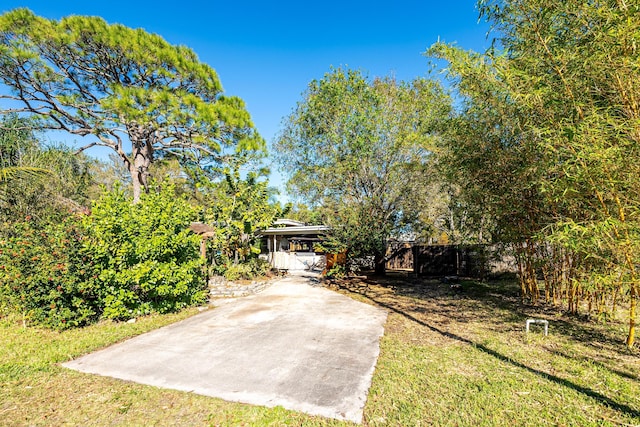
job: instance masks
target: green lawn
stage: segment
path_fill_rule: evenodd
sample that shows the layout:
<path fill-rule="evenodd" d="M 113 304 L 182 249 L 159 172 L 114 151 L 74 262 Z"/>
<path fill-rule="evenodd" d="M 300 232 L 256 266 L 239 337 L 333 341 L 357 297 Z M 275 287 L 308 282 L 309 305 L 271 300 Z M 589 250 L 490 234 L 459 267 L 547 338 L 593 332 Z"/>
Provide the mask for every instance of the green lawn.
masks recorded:
<path fill-rule="evenodd" d="M 509 283 L 464 283 L 462 291 L 453 290 L 447 285 L 429 281 L 415 282 L 390 279 L 369 281 L 355 279 L 327 285 L 361 301 L 387 308 L 389 314 L 379 360 L 365 409 L 365 426 L 418 426 L 442 425 L 465 426 L 561 425 L 565 426 L 640 425 L 640 353 L 626 351 L 624 325 L 615 323 L 603 325 L 558 315 L 554 311 L 520 305 L 515 288 Z M 183 392 L 162 389 L 67 370 L 56 365 L 70 358 L 184 318 L 198 312 L 191 310 L 175 315 L 144 318 L 133 324 L 107 322 L 79 330 L 60 332 L 22 328 L 20 322 L 7 319 L 0 320 L 0 425 L 212 425 L 216 426 L 353 425 L 276 408 L 265 408 L 233 403 Z M 550 320 L 550 335 L 545 338 L 537 328 L 528 336 L 524 335 L 524 319 L 534 316 Z"/>

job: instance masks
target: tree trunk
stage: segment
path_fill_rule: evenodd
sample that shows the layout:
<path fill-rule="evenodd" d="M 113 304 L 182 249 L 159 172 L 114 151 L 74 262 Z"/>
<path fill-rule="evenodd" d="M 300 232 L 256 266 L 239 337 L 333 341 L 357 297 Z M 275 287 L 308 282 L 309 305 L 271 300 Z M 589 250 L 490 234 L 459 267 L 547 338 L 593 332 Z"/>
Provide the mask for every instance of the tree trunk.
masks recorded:
<path fill-rule="evenodd" d="M 636 307 L 637 289 L 635 279 L 631 285 L 630 294 L 629 322 L 629 328 L 626 343 L 629 349 L 633 348 L 635 341 L 636 315 Z"/>
<path fill-rule="evenodd" d="M 383 253 L 376 252 L 374 256 L 374 264 L 375 274 L 380 275 L 385 275 L 386 273 L 386 265 L 385 254 Z"/>
<path fill-rule="evenodd" d="M 148 189 L 148 184 L 149 168 L 153 160 L 153 150 L 150 142 L 145 140 L 139 140 L 135 141 L 132 141 L 133 153 L 133 162 L 130 163 L 130 170 L 133 187 L 133 203 L 136 204 L 140 202 L 140 198 L 143 190 L 147 193 Z"/>
<path fill-rule="evenodd" d="M 135 170 L 130 170 L 132 180 L 133 188 L 133 203 L 136 204 L 140 202 L 141 195 L 142 191 L 142 187 L 140 182 L 137 177 Z"/>

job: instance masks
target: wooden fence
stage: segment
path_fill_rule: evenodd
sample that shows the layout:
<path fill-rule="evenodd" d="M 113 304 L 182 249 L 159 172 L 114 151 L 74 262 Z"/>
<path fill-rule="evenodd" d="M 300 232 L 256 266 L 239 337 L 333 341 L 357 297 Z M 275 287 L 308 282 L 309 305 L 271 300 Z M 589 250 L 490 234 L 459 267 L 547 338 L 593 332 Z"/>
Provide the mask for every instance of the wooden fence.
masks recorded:
<path fill-rule="evenodd" d="M 482 278 L 486 276 L 488 267 L 486 252 L 485 248 L 479 245 L 469 246 L 447 245 L 432 245 L 430 246 L 414 246 L 414 272 L 419 275 L 428 276 L 454 276 L 475 277 Z"/>
<path fill-rule="evenodd" d="M 394 270 L 414 270 L 414 255 L 413 251 L 414 245 L 409 242 L 389 242 L 387 246 L 386 261 L 386 268 Z"/>
<path fill-rule="evenodd" d="M 495 274 L 515 271 L 510 260 L 506 257 L 502 256 L 496 248 L 488 245 L 415 245 L 411 243 L 397 242 L 391 242 L 387 248 L 386 265 L 387 269 L 395 269 L 411 270 L 416 274 L 424 276 L 440 277 L 447 276 L 458 276 L 483 278 L 489 274 Z"/>

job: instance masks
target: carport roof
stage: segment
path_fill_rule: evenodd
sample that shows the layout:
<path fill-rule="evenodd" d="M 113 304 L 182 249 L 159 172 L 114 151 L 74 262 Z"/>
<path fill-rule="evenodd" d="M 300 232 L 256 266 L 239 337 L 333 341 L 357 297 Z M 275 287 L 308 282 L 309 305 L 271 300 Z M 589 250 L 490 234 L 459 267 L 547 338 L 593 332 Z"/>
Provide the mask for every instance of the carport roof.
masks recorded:
<path fill-rule="evenodd" d="M 330 230 L 330 227 L 323 225 L 317 226 L 293 226 L 277 228 L 273 227 L 262 230 L 259 234 L 268 236 L 273 235 L 303 235 L 322 234 Z"/>

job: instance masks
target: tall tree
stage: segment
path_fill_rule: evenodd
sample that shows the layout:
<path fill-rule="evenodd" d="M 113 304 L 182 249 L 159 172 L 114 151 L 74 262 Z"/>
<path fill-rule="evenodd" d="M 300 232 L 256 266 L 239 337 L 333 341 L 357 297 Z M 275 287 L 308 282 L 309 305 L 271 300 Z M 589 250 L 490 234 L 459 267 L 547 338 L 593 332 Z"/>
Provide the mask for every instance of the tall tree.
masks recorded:
<path fill-rule="evenodd" d="M 264 142 L 257 133 L 241 98 L 222 96 L 222 87 L 215 71 L 209 66 L 200 62 L 194 52 L 186 47 L 170 45 L 159 36 L 118 24 L 110 25 L 98 17 L 71 16 L 57 21 L 38 17 L 26 9 L 17 9 L 0 16 L 0 81 L 12 92 L 0 94 L 0 99 L 8 100 L 2 111 L 32 114 L 40 117 L 45 128 L 65 131 L 89 139 L 80 151 L 97 145 L 108 147 L 115 151 L 132 177 L 134 201 L 138 201 L 142 190 L 147 186 L 149 167 L 157 155 L 175 156 L 185 162 L 214 165 L 239 152 L 259 152 L 264 149 Z"/>
<path fill-rule="evenodd" d="M 428 53 L 449 62 L 447 75 L 454 81 L 460 100 L 458 111 L 448 122 L 446 133 L 439 150 L 439 166 L 450 183 L 461 190 L 452 199 L 458 215 L 468 216 L 465 235 L 482 233 L 488 241 L 508 244 L 517 258 L 523 295 L 536 302 L 539 295 L 534 267 L 536 235 L 550 222 L 549 201 L 539 185 L 548 178 L 547 159 L 542 148 L 539 134 L 528 129 L 531 119 L 529 111 L 518 105 L 512 98 L 510 89 L 502 73 L 504 58 L 464 51 L 456 47 L 443 44 L 435 44 Z"/>
<path fill-rule="evenodd" d="M 640 57 L 638 50 L 639 9 L 635 3 L 622 1 L 487 0 L 478 2 L 483 15 L 491 21 L 496 30 L 498 50 L 491 50 L 484 56 L 491 65 L 487 76 L 497 82 L 502 92 L 501 97 L 489 97 L 496 105 L 509 106 L 511 121 L 508 127 L 514 134 L 505 142 L 518 145 L 523 139 L 542 160 L 529 167 L 542 170 L 531 176 L 531 188 L 535 194 L 544 195 L 541 237 L 545 244 L 552 243 L 578 256 L 584 268 L 572 264 L 568 268 L 574 279 L 566 295 L 570 305 L 575 305 L 580 297 L 607 292 L 615 303 L 617 295 L 629 293 L 629 331 L 626 344 L 631 348 L 634 343 L 640 260 L 640 174 L 638 154 L 640 150 Z M 463 83 L 466 76 L 455 69 L 460 60 L 452 51 L 440 46 L 435 49 L 453 64 L 454 77 Z M 506 120 L 495 120 L 486 129 L 502 130 Z"/>
<path fill-rule="evenodd" d="M 410 218 L 407 202 L 422 194 L 415 190 L 429 181 L 427 171 L 435 127 L 439 119 L 448 114 L 448 100 L 440 87 L 432 81 L 419 79 L 410 83 L 398 82 L 390 78 L 369 80 L 360 71 L 337 69 L 326 74 L 323 79 L 312 81 L 293 113 L 288 117 L 276 144 L 279 161 L 291 175 L 289 183 L 295 192 L 314 206 L 323 206 L 328 221 L 354 254 L 373 254 L 376 259 L 376 271 L 383 272 L 386 241 L 391 235 L 404 232 Z"/>

